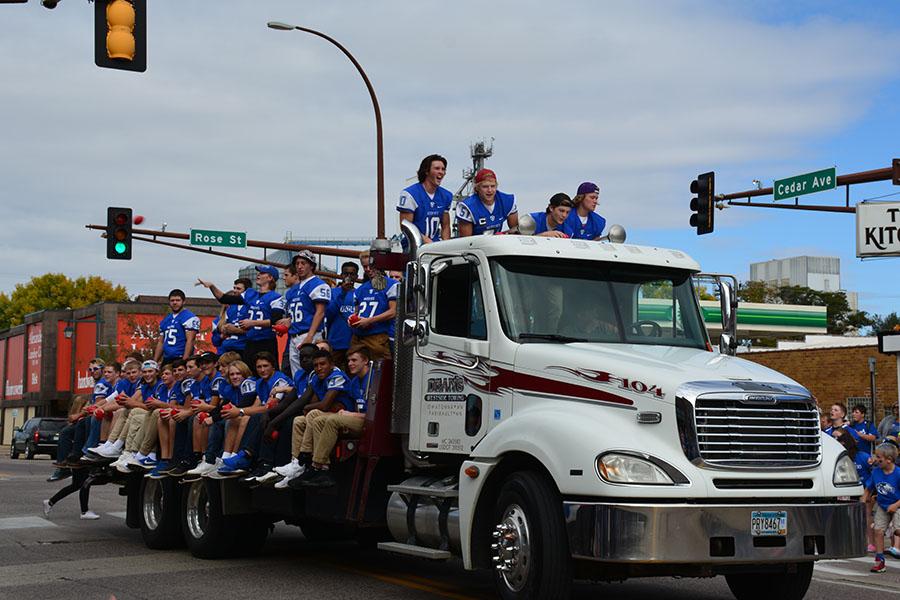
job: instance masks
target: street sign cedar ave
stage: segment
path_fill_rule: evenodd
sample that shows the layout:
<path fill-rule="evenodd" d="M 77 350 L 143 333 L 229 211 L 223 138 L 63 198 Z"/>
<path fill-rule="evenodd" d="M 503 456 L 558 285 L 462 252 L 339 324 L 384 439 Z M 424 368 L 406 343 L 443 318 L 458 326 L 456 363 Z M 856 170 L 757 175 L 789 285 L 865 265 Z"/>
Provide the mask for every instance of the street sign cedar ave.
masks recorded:
<path fill-rule="evenodd" d="M 774 200 L 781 200 L 828 190 L 835 189 L 837 180 L 836 168 L 832 167 L 814 172 L 798 175 L 775 181 L 773 185 L 773 192 Z"/>
<path fill-rule="evenodd" d="M 228 247 L 245 248 L 247 244 L 246 232 L 207 230 L 191 229 L 190 238 L 190 245 L 195 246 L 209 246 Z"/>

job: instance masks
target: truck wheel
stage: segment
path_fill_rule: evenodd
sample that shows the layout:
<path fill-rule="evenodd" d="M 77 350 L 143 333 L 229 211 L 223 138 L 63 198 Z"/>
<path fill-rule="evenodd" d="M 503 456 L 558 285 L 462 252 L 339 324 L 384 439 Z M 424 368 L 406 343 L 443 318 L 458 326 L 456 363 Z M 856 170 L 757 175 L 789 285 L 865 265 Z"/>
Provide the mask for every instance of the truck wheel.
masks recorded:
<path fill-rule="evenodd" d="M 26 460 L 31 460 L 35 458 L 36 451 L 33 445 L 29 442 L 30 443 L 26 443 L 25 450 L 25 456 Z"/>
<path fill-rule="evenodd" d="M 340 525 L 308 518 L 304 518 L 299 523 L 300 528 L 306 540 L 315 542 L 326 541 L 342 540 L 347 538 L 347 532 Z"/>
<path fill-rule="evenodd" d="M 163 479 L 152 479 L 144 477 L 141 484 L 141 530 L 143 539 L 147 547 L 153 549 L 169 549 L 179 546 L 182 542 L 179 517 L 180 509 L 180 500 L 176 483 L 169 478 Z"/>
<path fill-rule="evenodd" d="M 728 586 L 737 600 L 757 600 L 762 597 L 768 600 L 801 600 L 805 595 L 810 584 L 813 572 L 813 562 L 798 563 L 796 573 L 748 573 L 734 574 L 725 576 Z"/>
<path fill-rule="evenodd" d="M 184 538 L 189 550 L 194 557 L 206 559 L 220 558 L 228 555 L 233 548 L 235 532 L 228 519 L 222 514 L 221 503 L 217 488 L 211 493 L 204 480 L 199 480 L 190 484 L 183 493 L 182 529 Z"/>
<path fill-rule="evenodd" d="M 499 596 L 507 600 L 549 600 L 569 598 L 572 578 L 572 565 L 559 494 L 542 475 L 529 471 L 512 473 L 503 484 L 495 507 L 490 552 L 494 565 L 494 580 Z"/>
<path fill-rule="evenodd" d="M 18 459 L 19 455 L 19 451 L 15 448 L 15 444 L 14 443 L 10 445 L 10 458 L 13 459 Z"/>

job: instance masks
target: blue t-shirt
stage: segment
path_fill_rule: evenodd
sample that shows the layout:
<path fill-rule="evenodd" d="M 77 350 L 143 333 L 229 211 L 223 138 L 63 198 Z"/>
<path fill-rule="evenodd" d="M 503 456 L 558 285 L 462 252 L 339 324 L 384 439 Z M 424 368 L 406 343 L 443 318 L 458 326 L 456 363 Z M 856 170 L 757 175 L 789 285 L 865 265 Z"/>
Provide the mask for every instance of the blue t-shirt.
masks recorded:
<path fill-rule="evenodd" d="M 849 432 L 854 438 L 857 443 L 858 447 L 861 441 L 862 441 L 857 431 L 848 425 L 840 426 L 840 429 L 843 429 Z M 830 426 L 823 430 L 825 434 L 833 437 L 833 433 L 835 428 L 832 426 Z"/>
<path fill-rule="evenodd" d="M 368 403 L 366 396 L 366 391 L 368 388 L 371 377 L 371 370 L 363 377 L 353 377 L 350 382 L 350 391 L 351 397 L 355 400 L 357 412 L 365 413 L 367 411 Z"/>
<path fill-rule="evenodd" d="M 869 488 L 869 480 L 871 475 L 872 467 L 869 463 L 870 455 L 862 451 L 858 451 L 854 459 L 854 463 L 856 467 L 860 481 L 864 487 Z"/>
<path fill-rule="evenodd" d="M 215 348 L 217 353 L 221 353 L 222 340 L 222 336 L 218 329 L 218 325 L 220 321 L 219 317 L 217 317 L 212 321 L 211 342 Z"/>
<path fill-rule="evenodd" d="M 155 394 L 156 389 L 159 384 L 158 381 L 151 383 L 146 382 L 145 380 L 141 379 L 136 387 L 141 391 L 143 401 L 146 402 L 152 398 L 156 399 Z"/>
<path fill-rule="evenodd" d="M 573 208 L 570 212 L 568 217 L 559 230 L 575 239 L 583 239 L 592 240 L 602 235 L 606 222 L 605 218 L 594 212 L 587 214 L 587 223 L 582 223 L 578 214 L 577 209 Z"/>
<path fill-rule="evenodd" d="M 869 480 L 869 489 L 874 489 L 877 493 L 877 502 L 880 507 L 885 510 L 892 504 L 900 500 L 900 469 L 895 466 L 894 470 L 888 475 L 879 467 L 872 468 Z"/>
<path fill-rule="evenodd" d="M 869 454 L 872 454 L 872 442 L 864 440 L 857 434 L 875 435 L 877 440 L 878 431 L 874 424 L 866 420 L 863 421 L 858 423 L 856 422 L 851 423 L 849 428 L 856 432 L 857 445 L 860 450 Z"/>
<path fill-rule="evenodd" d="M 222 336 L 222 341 L 220 351 L 222 353 L 229 351 L 235 351 L 240 353 L 246 346 L 246 334 L 231 334 Z M 234 326 L 238 326 L 241 320 L 247 318 L 248 307 L 245 305 L 228 305 L 225 312 L 225 318 L 227 323 Z M 246 295 L 244 300 L 247 301 Z M 255 290 L 251 290 L 255 294 Z"/>
<path fill-rule="evenodd" d="M 404 189 L 400 196 L 396 209 L 402 213 L 411 213 L 413 217 L 412 221 L 422 234 L 434 241 L 441 240 L 441 224 L 442 216 L 449 211 L 454 195 L 448 190 L 439 186 L 431 198 L 421 183 L 416 183 Z"/>
<path fill-rule="evenodd" d="M 373 289 L 370 281 L 365 282 L 356 291 L 355 297 L 357 312 L 361 318 L 368 318 L 385 313 L 390 309 L 389 302 L 396 301 L 398 293 L 398 281 L 386 276 L 386 286 L 384 290 L 378 291 Z M 393 318 L 378 322 L 367 328 L 355 327 L 351 329 L 356 336 L 363 337 L 384 333 L 391 336 L 393 332 Z"/>
<path fill-rule="evenodd" d="M 317 303 L 323 303 L 328 304 L 331 299 L 331 288 L 317 276 L 311 276 L 306 280 L 289 288 L 285 294 L 285 315 L 291 319 L 289 335 L 305 334 L 310 330 L 315 312 Z M 324 318 L 319 324 L 316 332 L 323 331 L 325 324 Z"/>
<path fill-rule="evenodd" d="M 334 350 L 345 350 L 349 348 L 352 336 L 352 331 L 346 320 L 355 312 L 356 298 L 356 289 L 345 291 L 342 287 L 338 286 L 332 289 L 331 299 L 326 310 L 327 332 L 327 339 Z"/>
<path fill-rule="evenodd" d="M 305 392 L 309 384 L 310 379 L 316 375 L 313 373 L 307 373 L 304 369 L 300 368 L 293 376 L 293 383 L 298 399 Z"/>
<path fill-rule="evenodd" d="M 114 391 L 116 395 L 123 393 L 128 396 L 133 396 L 137 388 L 137 383 L 133 383 L 129 381 L 125 378 L 120 378 L 114 387 Z"/>
<path fill-rule="evenodd" d="M 220 393 L 223 403 L 230 403 L 234 406 L 240 408 L 245 408 L 253 405 L 257 397 L 256 381 L 252 378 L 247 378 L 237 387 L 227 383 L 222 385 L 220 389 Z"/>
<path fill-rule="evenodd" d="M 292 382 L 285 374 L 279 371 L 275 371 L 267 380 L 260 377 L 256 377 L 256 385 L 257 395 L 263 404 L 268 401 L 271 394 L 271 390 L 276 387 L 283 386 L 291 386 Z"/>
<path fill-rule="evenodd" d="M 518 212 L 514 196 L 497 190 L 493 206 L 489 209 L 484 205 L 478 195 L 474 194 L 457 204 L 456 216 L 458 220 L 471 223 L 473 227 L 473 235 L 480 235 L 490 231 L 497 234 L 502 230 L 508 216 Z"/>
<path fill-rule="evenodd" d="M 246 290 L 244 298 L 247 305 L 247 313 L 245 318 L 252 320 L 268 320 L 272 322 L 282 316 L 284 308 L 284 297 L 272 290 L 262 294 L 252 290 Z M 260 341 L 274 339 L 276 334 L 271 327 L 265 327 L 256 326 L 247 331 L 245 337 L 247 341 Z M 247 301 L 250 296 L 252 300 Z"/>
<path fill-rule="evenodd" d="M 184 309 L 175 314 L 171 313 L 161 320 L 159 330 L 163 340 L 163 352 L 164 362 L 183 357 L 187 341 L 186 332 L 190 330 L 197 332 L 200 330 L 200 319 L 188 310 Z"/>
<path fill-rule="evenodd" d="M 99 400 L 103 399 L 109 396 L 113 388 L 105 378 L 101 378 L 95 382 L 92 391 L 91 405 L 95 403 Z"/>
<path fill-rule="evenodd" d="M 342 405 L 345 410 L 356 412 L 356 402 L 351 396 L 349 392 L 350 384 L 348 377 L 338 368 L 334 367 L 331 373 L 322 380 L 314 373 L 309 380 L 309 384 L 313 389 L 318 401 L 322 401 L 328 391 L 338 391 L 333 401 Z"/>

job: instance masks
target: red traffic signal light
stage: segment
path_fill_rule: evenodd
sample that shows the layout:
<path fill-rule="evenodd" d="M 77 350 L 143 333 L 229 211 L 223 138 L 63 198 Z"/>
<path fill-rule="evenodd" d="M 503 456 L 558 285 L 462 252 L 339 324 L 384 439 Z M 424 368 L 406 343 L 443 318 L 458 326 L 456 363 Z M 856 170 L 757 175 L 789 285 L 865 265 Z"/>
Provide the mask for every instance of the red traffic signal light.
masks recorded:
<path fill-rule="evenodd" d="M 147 30 L 146 15 L 146 0 L 95 0 L 95 64 L 100 67 L 141 72 L 146 71 L 146 40 Z"/>
<path fill-rule="evenodd" d="M 132 257 L 132 208 L 108 207 L 106 238 L 107 242 L 107 258 L 113 260 L 130 260 Z"/>

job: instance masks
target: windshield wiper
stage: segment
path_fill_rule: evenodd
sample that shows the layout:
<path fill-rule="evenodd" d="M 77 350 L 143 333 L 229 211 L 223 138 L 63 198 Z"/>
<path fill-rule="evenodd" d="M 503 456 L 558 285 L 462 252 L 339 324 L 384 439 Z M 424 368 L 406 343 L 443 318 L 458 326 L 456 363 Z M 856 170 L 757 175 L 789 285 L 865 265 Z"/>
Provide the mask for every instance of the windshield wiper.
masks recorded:
<path fill-rule="evenodd" d="M 530 340 L 555 342 L 564 343 L 587 342 L 588 338 L 577 338 L 559 334 L 541 333 L 523 333 L 518 336 L 518 341 L 526 341 Z"/>

